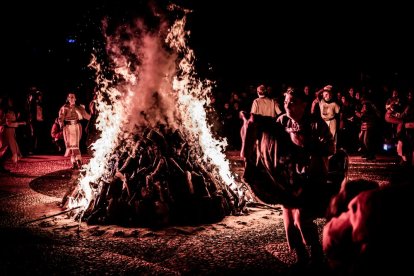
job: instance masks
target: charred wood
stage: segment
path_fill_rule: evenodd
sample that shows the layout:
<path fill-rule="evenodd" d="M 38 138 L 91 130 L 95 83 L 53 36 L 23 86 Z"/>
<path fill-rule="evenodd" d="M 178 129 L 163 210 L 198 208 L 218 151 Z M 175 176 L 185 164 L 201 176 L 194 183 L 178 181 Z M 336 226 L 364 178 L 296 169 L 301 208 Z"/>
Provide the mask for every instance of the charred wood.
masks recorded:
<path fill-rule="evenodd" d="M 231 214 L 239 214 L 244 207 L 245 203 L 243 196 L 235 192 L 220 179 L 215 168 L 200 159 L 197 149 L 193 149 L 185 140 L 183 135 L 177 131 L 172 132 L 167 129 L 154 129 L 148 128 L 142 131 L 142 135 L 134 135 L 134 141 L 119 145 L 109 159 L 108 170 L 98 183 L 91 184 L 96 195 L 83 214 L 83 219 L 90 224 L 130 224 L 156 227 L 171 224 L 190 224 L 216 222 Z M 79 186 L 66 196 L 74 199 L 83 197 Z"/>

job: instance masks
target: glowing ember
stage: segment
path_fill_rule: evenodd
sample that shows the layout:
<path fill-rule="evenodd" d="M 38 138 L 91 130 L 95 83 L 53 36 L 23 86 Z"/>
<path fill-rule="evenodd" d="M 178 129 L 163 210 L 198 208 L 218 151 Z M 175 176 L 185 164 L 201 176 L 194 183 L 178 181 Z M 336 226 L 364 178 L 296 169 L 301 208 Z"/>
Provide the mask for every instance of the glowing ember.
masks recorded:
<path fill-rule="evenodd" d="M 95 204 L 98 196 L 104 190 L 105 182 L 114 177 L 123 180 L 123 189 L 129 190 L 126 176 L 114 165 L 123 154 L 135 159 L 140 154 L 138 142 L 134 139 L 135 133 L 142 133 L 144 129 L 165 126 L 170 129 L 182 133 L 192 151 L 191 156 L 198 165 L 217 181 L 225 183 L 232 193 L 237 209 L 241 211 L 244 200 L 244 194 L 237 186 L 224 152 L 227 141 L 214 139 L 207 121 L 205 108 L 209 103 L 212 83 L 208 80 L 202 81 L 196 77 L 193 63 L 195 59 L 193 51 L 187 47 L 185 26 L 187 10 L 182 19 L 175 21 L 170 29 L 166 29 L 167 23 L 162 21 L 158 29 L 150 31 L 141 20 L 137 20 L 133 26 L 118 28 L 113 35 L 106 36 L 107 53 L 113 67 L 114 78 L 110 80 L 104 77 L 100 65 L 94 56 L 90 66 L 97 71 L 97 84 L 101 88 L 97 96 L 96 106 L 98 111 L 97 128 L 101 133 L 100 138 L 92 145 L 93 155 L 89 163 L 83 167 L 79 183 L 78 192 L 69 199 L 68 208 L 79 207 L 77 215 L 81 215 Z"/>

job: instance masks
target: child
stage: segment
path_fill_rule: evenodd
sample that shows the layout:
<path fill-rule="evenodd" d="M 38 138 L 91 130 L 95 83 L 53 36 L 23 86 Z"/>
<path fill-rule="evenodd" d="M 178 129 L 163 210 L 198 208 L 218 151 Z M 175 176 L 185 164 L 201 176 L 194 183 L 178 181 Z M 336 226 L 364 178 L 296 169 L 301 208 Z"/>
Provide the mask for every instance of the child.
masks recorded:
<path fill-rule="evenodd" d="M 64 142 L 63 131 L 59 124 L 59 122 L 58 118 L 56 118 L 52 126 L 51 131 L 52 142 L 55 146 L 56 149 L 58 153 L 63 153 L 64 149 Z"/>

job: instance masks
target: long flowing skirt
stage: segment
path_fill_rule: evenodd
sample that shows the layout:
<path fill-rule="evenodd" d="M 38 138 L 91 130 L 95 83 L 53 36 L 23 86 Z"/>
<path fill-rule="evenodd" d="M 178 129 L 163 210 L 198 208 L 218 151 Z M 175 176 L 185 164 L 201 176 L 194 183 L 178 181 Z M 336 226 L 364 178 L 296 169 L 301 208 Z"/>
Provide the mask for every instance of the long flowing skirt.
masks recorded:
<path fill-rule="evenodd" d="M 81 158 L 81 154 L 79 146 L 79 143 L 81 138 L 82 132 L 82 128 L 80 123 L 73 125 L 68 125 L 64 126 L 63 131 L 64 139 L 66 148 L 65 157 L 71 156 L 72 162 L 76 159 L 80 159 Z"/>

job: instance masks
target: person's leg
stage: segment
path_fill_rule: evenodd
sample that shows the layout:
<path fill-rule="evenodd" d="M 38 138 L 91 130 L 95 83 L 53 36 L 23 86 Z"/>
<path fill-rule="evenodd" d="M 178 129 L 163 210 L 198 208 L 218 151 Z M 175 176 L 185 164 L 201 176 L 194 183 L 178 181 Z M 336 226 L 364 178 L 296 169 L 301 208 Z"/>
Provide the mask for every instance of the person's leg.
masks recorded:
<path fill-rule="evenodd" d="M 64 133 L 66 144 L 67 149 L 66 150 L 65 157 L 67 153 L 68 154 L 70 155 L 70 160 L 72 165 L 72 169 L 78 169 L 80 164 L 78 160 L 81 160 L 81 156 L 79 148 L 80 132 L 80 128 L 79 124 L 77 125 L 69 125 L 65 126 Z"/>
<path fill-rule="evenodd" d="M 4 127 L 2 126 L 0 126 L 0 173 L 10 173 L 10 171 L 4 167 L 5 157 L 6 153 L 8 149 L 8 144 L 5 139 L 6 139 L 4 132 Z"/>
<path fill-rule="evenodd" d="M 309 257 L 307 250 L 302 238 L 300 231 L 295 222 L 295 217 L 298 209 L 291 209 L 283 207 L 283 218 L 286 236 L 288 245 L 290 250 L 295 252 L 297 257 L 297 264 L 304 265 L 308 263 Z"/>
<path fill-rule="evenodd" d="M 310 246 L 311 252 L 311 261 L 315 263 L 319 263 L 323 261 L 323 251 L 321 243 L 319 239 L 318 229 L 316 224 L 313 222 L 314 218 L 307 210 L 301 209 L 295 214 L 295 223 L 299 230 L 304 244 Z"/>
<path fill-rule="evenodd" d="M 367 155 L 366 159 L 369 160 L 373 160 L 375 159 L 376 151 L 376 147 L 375 138 L 376 140 L 375 133 L 375 129 L 373 128 L 367 128 L 364 140 L 365 146 L 367 150 Z"/>
<path fill-rule="evenodd" d="M 73 154 L 73 150 L 72 152 L 72 156 L 71 154 L 70 159 L 72 166 L 71 168 L 74 169 L 78 169 L 78 166 L 76 160 L 76 155 Z"/>
<path fill-rule="evenodd" d="M 4 165 L 4 161 L 2 157 L 0 157 L 0 173 L 10 173 L 10 170 L 6 169 Z"/>
<path fill-rule="evenodd" d="M 64 126 L 63 129 L 63 135 L 64 139 L 65 149 L 64 157 L 69 157 L 71 155 L 70 152 L 70 135 L 69 126 Z"/>
<path fill-rule="evenodd" d="M 77 133 L 77 149 L 73 152 L 75 153 L 76 163 L 79 169 L 82 165 L 83 164 L 82 160 L 80 144 L 82 136 L 82 126 L 79 122 L 78 124 Z"/>

